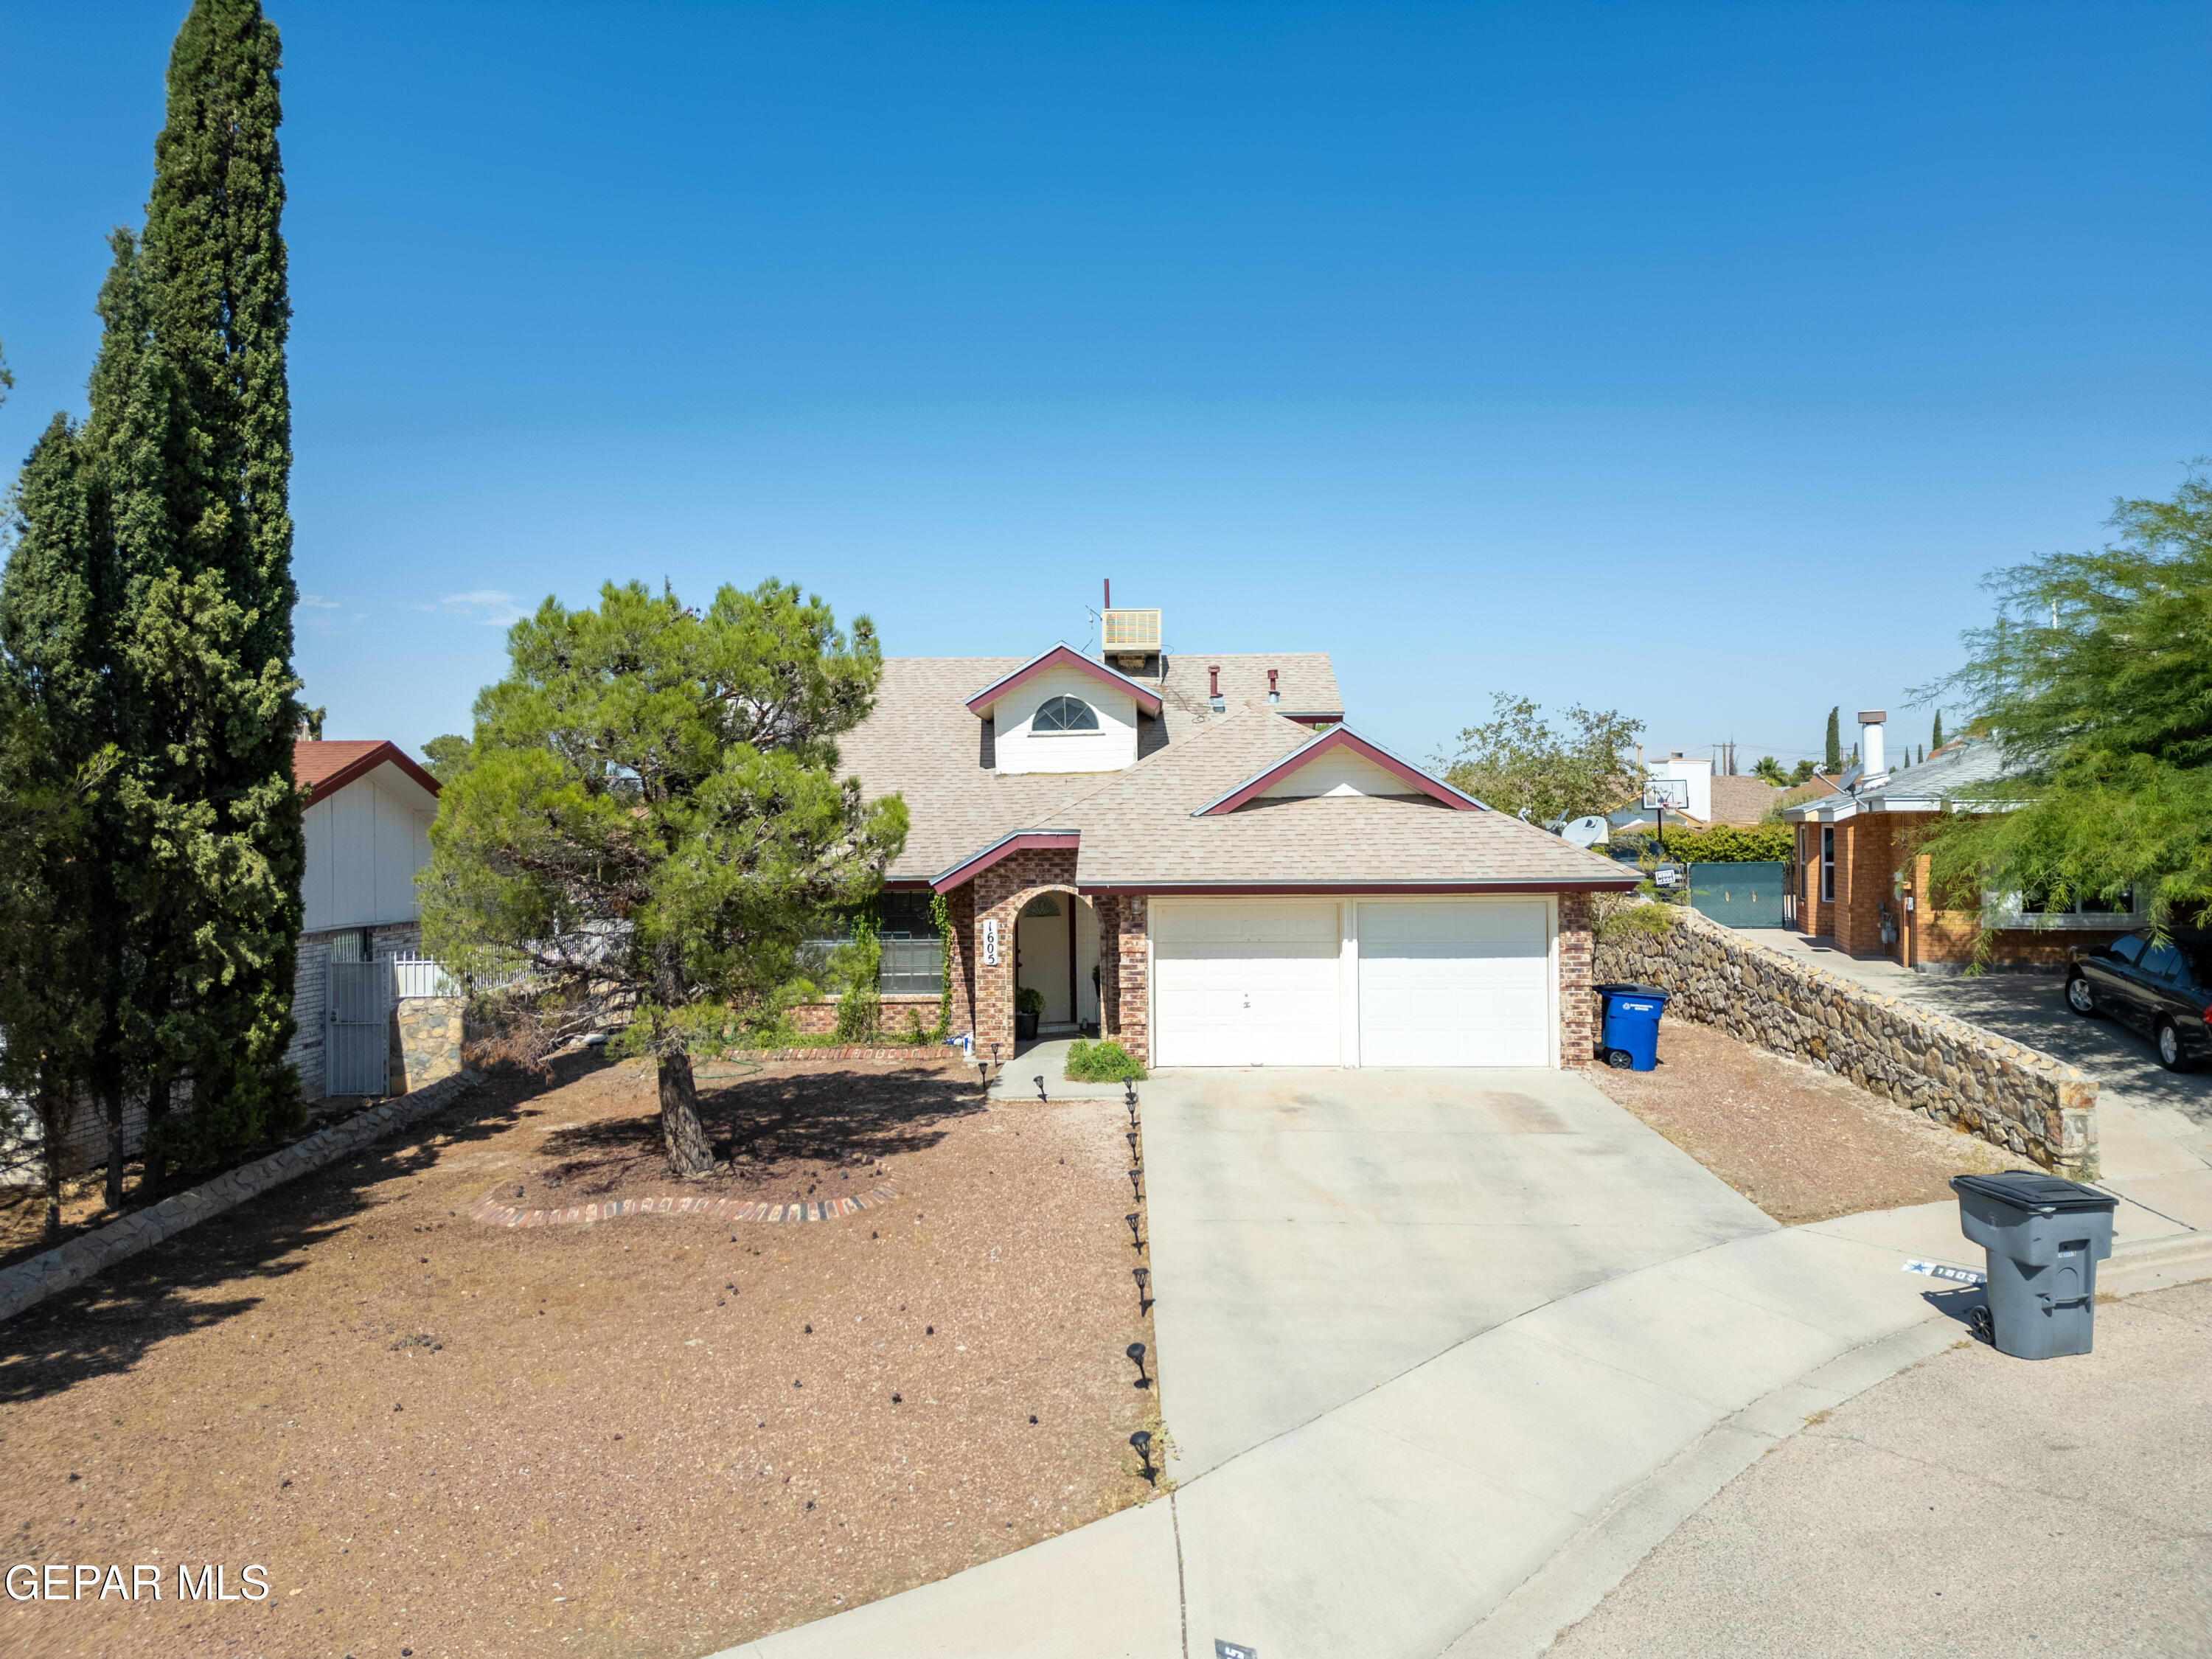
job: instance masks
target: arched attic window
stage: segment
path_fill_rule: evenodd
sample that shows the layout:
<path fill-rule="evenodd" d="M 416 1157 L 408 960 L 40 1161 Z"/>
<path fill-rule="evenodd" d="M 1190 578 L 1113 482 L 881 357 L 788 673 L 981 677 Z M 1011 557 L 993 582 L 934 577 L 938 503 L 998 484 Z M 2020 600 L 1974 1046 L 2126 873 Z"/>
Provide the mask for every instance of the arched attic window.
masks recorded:
<path fill-rule="evenodd" d="M 1099 731 L 1100 724 L 1097 712 L 1091 706 L 1074 696 L 1061 695 L 1048 699 L 1040 707 L 1031 722 L 1031 731 L 1039 733 L 1085 732 Z"/>

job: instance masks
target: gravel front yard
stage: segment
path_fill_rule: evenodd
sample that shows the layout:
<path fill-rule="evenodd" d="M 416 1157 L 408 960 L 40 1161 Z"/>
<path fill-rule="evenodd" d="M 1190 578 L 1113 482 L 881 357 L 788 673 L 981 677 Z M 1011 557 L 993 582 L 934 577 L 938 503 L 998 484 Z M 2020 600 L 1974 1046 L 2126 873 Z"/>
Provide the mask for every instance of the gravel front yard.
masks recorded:
<path fill-rule="evenodd" d="M 0 1603 L 0 1649 L 56 1655 L 699 1655 L 943 1576 L 1096 1517 L 1146 1494 L 1127 1439 L 1152 1409 L 1121 1351 L 1152 1336 L 1132 1282 L 1124 1114 L 1115 1101 L 985 1105 L 969 1072 L 825 1061 L 704 1082 L 707 1118 L 731 1172 L 696 1186 L 657 1174 L 657 1107 L 641 1069 L 580 1060 L 544 1087 L 501 1079 L 410 1133 L 197 1230 L 0 1328 L 0 1447 L 11 1469 L 9 1563 L 153 1564 L 164 1571 L 162 1600 Z M 776 1224 L 641 1215 L 593 1224 L 505 1230 L 469 1218 L 480 1195 L 545 1206 L 659 1194 L 775 1199 L 856 1193 L 889 1176 L 896 1201 L 829 1221 Z M 178 1602 L 177 1565 L 265 1566 L 267 1601 Z"/>
<path fill-rule="evenodd" d="M 1659 1029 L 1657 1070 L 1645 1073 L 1593 1066 L 1588 1074 L 1601 1091 L 1686 1151 L 1778 1221 L 1791 1225 L 1849 1213 L 1950 1199 L 1948 1180 L 1954 1174 L 2033 1167 L 2003 1151 L 1873 1096 L 1828 1072 L 1749 1047 L 1711 1028 L 1668 1019 Z"/>

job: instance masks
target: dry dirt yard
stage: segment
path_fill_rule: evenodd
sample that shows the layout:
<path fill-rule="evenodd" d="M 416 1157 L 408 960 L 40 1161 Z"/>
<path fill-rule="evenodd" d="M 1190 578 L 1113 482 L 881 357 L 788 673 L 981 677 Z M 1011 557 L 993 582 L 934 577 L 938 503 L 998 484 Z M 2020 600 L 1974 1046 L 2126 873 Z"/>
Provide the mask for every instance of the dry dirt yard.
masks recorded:
<path fill-rule="evenodd" d="M 985 1105 L 970 1071 L 845 1063 L 778 1065 L 702 1082 L 707 1119 L 730 1171 L 696 1185 L 659 1174 L 653 1086 L 640 1066 L 575 1060 L 544 1085 L 497 1079 L 426 1124 L 211 1223 L 0 1328 L 0 1453 L 10 1472 L 4 1562 L 161 1566 L 163 1600 L 0 1602 L 0 1651 L 46 1655 L 700 1655 L 953 1572 L 1121 1507 L 1147 1493 L 1127 1439 L 1152 1409 L 1122 1351 L 1152 1333 L 1137 1313 L 1122 1108 L 1114 1101 Z M 889 1176 L 895 1201 L 833 1220 L 779 1224 L 642 1214 L 595 1224 L 504 1230 L 469 1218 L 481 1194 L 546 1206 L 668 1193 L 769 1199 L 862 1191 Z M 265 1566 L 267 1601 L 178 1602 L 177 1565 Z"/>
<path fill-rule="evenodd" d="M 1659 1066 L 1649 1073 L 1593 1066 L 1587 1073 L 1602 1091 L 1686 1152 L 1775 1219 L 1793 1225 L 1844 1214 L 1951 1199 L 1948 1179 L 1955 1174 L 2034 1167 L 2008 1152 L 1873 1096 L 1825 1070 L 1749 1047 L 1707 1026 L 1662 1019 L 1657 1043 Z"/>

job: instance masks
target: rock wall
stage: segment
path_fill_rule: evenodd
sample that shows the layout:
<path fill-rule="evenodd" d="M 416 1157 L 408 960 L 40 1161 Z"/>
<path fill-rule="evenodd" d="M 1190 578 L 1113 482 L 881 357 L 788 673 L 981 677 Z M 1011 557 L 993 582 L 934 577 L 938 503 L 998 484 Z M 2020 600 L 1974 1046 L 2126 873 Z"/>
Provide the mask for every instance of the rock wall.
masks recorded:
<path fill-rule="evenodd" d="M 1825 1067 L 1873 1094 L 1978 1135 L 2070 1179 L 2093 1179 L 2098 1170 L 2095 1085 L 2063 1063 L 1988 1031 L 1886 996 L 1817 967 L 1792 960 L 1693 912 L 1675 911 L 1663 936 L 1603 923 L 1623 905 L 1602 900 L 1595 967 L 1597 982 L 1641 981 L 1670 992 L 1666 1016 L 1711 1025 L 1746 1042 Z"/>
<path fill-rule="evenodd" d="M 463 997 L 406 997 L 398 1000 L 395 1018 L 398 1064 L 390 1085 L 392 1095 L 404 1095 L 459 1073 L 462 1069 Z"/>

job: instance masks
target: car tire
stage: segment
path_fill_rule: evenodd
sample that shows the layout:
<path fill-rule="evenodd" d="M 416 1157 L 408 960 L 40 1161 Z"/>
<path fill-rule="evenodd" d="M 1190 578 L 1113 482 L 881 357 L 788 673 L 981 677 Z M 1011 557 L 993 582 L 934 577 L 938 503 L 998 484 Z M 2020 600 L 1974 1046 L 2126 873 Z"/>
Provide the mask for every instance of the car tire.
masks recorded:
<path fill-rule="evenodd" d="M 2100 1018 L 2103 1011 L 2097 1004 L 2093 988 L 2085 975 L 2076 973 L 2068 978 L 2064 990 L 2065 1000 L 2070 1010 L 2082 1018 Z"/>
<path fill-rule="evenodd" d="M 2181 1042 L 2179 1029 L 2170 1018 L 2160 1018 L 2153 1034 L 2154 1047 L 2160 1064 L 2167 1071 L 2179 1073 L 2191 1070 L 2191 1062 Z"/>

